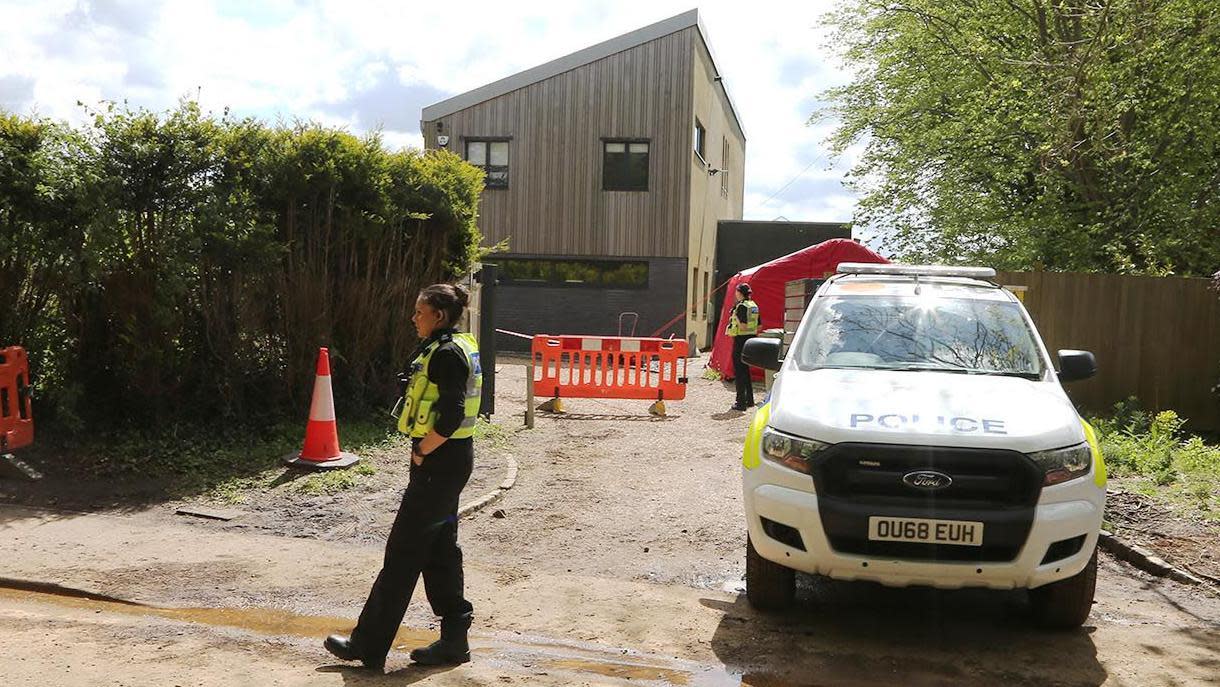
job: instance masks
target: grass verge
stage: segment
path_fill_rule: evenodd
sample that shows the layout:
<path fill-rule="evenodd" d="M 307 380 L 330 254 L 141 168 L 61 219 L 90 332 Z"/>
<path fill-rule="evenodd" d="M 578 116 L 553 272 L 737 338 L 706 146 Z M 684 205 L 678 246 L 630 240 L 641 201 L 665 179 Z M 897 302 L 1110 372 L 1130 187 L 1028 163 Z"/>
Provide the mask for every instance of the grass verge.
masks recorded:
<path fill-rule="evenodd" d="M 343 449 L 361 456 L 362 461 L 352 468 L 311 472 L 302 476 L 282 463 L 283 457 L 300 449 L 304 428 L 300 422 L 285 422 L 258 429 L 244 428 L 212 433 L 201 428 L 172 427 L 159 432 L 129 432 L 58 446 L 55 452 L 71 463 L 63 466 L 65 476 L 95 481 L 118 480 L 143 480 L 162 485 L 164 498 L 200 496 L 231 504 L 242 503 L 252 493 L 280 488 L 310 495 L 331 494 L 358 487 L 389 461 L 405 461 L 409 455 L 409 440 L 394 429 L 393 423 L 377 418 L 344 421 L 338 430 Z M 503 426 L 480 419 L 476 427 L 475 444 L 492 450 L 509 446 L 512 436 Z"/>
<path fill-rule="evenodd" d="M 1116 405 L 1110 417 L 1091 420 L 1098 433 L 1102 451 L 1111 477 L 1122 479 L 1130 489 L 1161 502 L 1182 514 L 1220 522 L 1220 446 L 1185 431 L 1188 423 L 1171 410 L 1154 413 L 1143 411 L 1133 399 Z"/>

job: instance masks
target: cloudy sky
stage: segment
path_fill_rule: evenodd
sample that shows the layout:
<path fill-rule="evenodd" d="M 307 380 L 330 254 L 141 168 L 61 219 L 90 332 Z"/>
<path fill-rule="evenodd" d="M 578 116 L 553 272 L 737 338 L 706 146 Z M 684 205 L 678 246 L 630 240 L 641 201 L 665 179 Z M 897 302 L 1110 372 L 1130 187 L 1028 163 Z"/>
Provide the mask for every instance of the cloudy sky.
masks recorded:
<path fill-rule="evenodd" d="M 418 126 L 421 107 L 695 7 L 695 0 L 593 0 L 578 2 L 291 0 L 0 0 L 0 108 L 79 122 L 84 115 L 77 102 L 122 101 L 155 109 L 171 108 L 182 96 L 196 97 L 205 108 L 274 120 L 314 119 L 359 133 L 380 127 L 389 146 L 420 146 Z M 855 199 L 840 183 L 852 159 L 830 160 L 824 141 L 832 124 L 806 125 L 822 90 L 847 78 L 828 44 L 819 18 L 833 5 L 832 0 L 756 2 L 709 0 L 698 5 L 726 84 L 740 112 L 748 138 L 745 217 L 766 220 L 842 221 L 850 219 Z"/>

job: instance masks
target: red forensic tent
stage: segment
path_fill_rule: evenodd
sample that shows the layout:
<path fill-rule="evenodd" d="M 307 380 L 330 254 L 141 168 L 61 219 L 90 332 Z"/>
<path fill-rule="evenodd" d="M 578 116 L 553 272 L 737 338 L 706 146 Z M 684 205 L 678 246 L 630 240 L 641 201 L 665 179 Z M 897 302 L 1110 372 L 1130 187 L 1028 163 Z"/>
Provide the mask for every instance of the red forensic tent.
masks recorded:
<path fill-rule="evenodd" d="M 783 328 L 784 324 L 785 287 L 788 281 L 824 278 L 834 273 L 841 262 L 887 263 L 886 259 L 868 248 L 850 239 L 831 239 L 738 273 L 729 280 L 709 365 L 720 373 L 725 381 L 734 379 L 732 360 L 732 341 L 725 332 L 725 327 L 735 302 L 733 294 L 740 283 L 750 284 L 753 299 L 760 308 L 761 330 Z M 754 367 L 752 371 L 754 379 L 762 379 L 762 371 Z"/>

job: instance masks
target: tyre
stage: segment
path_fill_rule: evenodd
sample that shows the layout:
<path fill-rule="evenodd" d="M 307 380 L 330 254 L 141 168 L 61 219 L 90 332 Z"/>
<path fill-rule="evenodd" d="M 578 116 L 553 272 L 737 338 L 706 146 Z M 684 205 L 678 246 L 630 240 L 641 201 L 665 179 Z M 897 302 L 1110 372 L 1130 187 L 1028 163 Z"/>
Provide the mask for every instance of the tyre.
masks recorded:
<path fill-rule="evenodd" d="M 1095 548 L 1092 556 L 1083 570 L 1072 577 L 1033 589 L 1029 591 L 1030 605 L 1034 618 L 1039 625 L 1052 629 L 1074 629 L 1080 627 L 1086 620 L 1091 610 L 1096 586 L 1097 562 L 1097 552 Z"/>
<path fill-rule="evenodd" d="M 761 557 L 753 546 L 752 541 L 747 537 L 746 578 L 747 598 L 753 608 L 764 611 L 782 610 L 792 606 L 795 594 L 795 571 Z"/>

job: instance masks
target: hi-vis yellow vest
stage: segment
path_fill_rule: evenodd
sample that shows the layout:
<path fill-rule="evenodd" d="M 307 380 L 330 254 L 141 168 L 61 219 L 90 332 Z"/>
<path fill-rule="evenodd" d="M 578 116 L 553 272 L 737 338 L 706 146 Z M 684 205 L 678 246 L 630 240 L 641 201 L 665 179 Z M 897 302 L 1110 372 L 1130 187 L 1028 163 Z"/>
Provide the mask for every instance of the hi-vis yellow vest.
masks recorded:
<path fill-rule="evenodd" d="M 742 301 L 739 305 L 744 305 L 747 309 L 747 323 L 741 323 L 736 314 L 736 305 L 730 312 L 730 317 L 727 329 L 727 334 L 732 337 L 741 336 L 751 336 L 758 333 L 760 325 L 760 320 L 759 309 L 757 305 L 754 301 L 747 299 Z"/>
<path fill-rule="evenodd" d="M 413 372 L 406 394 L 404 408 L 398 423 L 398 430 L 414 438 L 423 438 L 434 428 L 438 415 L 433 406 L 440 398 L 439 388 L 427 377 L 428 366 L 433 353 L 450 338 L 446 336 L 428 346 L 412 364 Z M 467 333 L 453 334 L 452 340 L 466 354 L 469 370 L 469 374 L 465 391 L 464 417 L 462 423 L 450 438 L 459 439 L 473 436 L 481 400 L 482 378 L 478 345 L 473 336 Z"/>

